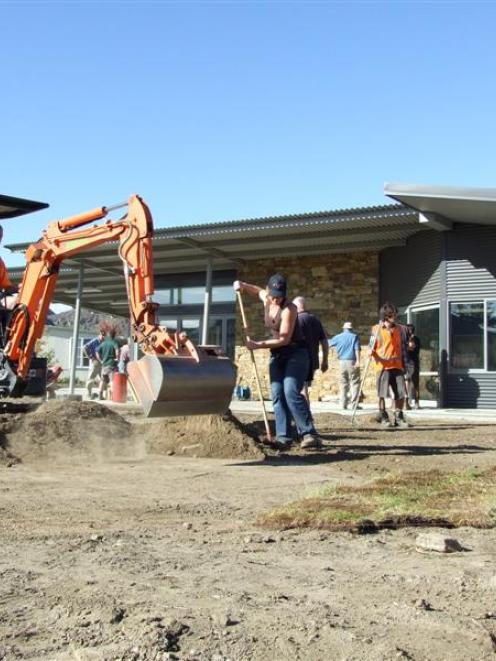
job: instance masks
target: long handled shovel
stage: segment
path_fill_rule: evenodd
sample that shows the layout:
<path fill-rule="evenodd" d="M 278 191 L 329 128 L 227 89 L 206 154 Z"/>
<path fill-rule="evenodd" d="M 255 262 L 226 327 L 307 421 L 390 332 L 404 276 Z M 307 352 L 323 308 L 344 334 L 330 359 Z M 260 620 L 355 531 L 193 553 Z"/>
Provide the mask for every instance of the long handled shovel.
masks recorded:
<path fill-rule="evenodd" d="M 258 392 L 261 403 L 263 416 L 266 432 L 267 440 L 272 443 L 272 436 L 267 416 L 258 370 L 253 352 L 253 350 L 249 349 L 250 354 L 257 385 Z M 248 329 L 244 307 L 240 291 L 237 291 L 237 297 L 240 309 L 242 320 L 243 330 L 244 330 L 246 339 L 249 340 Z"/>
<path fill-rule="evenodd" d="M 357 409 L 363 389 L 368 371 L 372 358 L 373 356 L 369 355 L 365 366 L 361 380 L 358 394 L 356 400 L 354 404 L 353 410 L 351 418 L 351 425 L 354 425 L 355 418 Z M 370 350 L 375 346 L 381 326 L 382 322 L 381 320 L 377 325 L 377 329 L 374 335 L 372 340 L 369 345 Z"/>

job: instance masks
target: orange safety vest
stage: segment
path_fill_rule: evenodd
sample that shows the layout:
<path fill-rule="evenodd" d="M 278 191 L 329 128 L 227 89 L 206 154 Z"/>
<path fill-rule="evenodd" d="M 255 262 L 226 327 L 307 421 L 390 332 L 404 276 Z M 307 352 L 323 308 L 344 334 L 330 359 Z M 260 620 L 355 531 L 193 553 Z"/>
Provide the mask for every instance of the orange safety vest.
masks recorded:
<path fill-rule="evenodd" d="M 0 289 L 5 289 L 11 287 L 12 287 L 12 283 L 9 277 L 5 264 L 1 258 L 0 259 Z"/>
<path fill-rule="evenodd" d="M 404 343 L 405 333 L 402 325 L 395 325 L 391 330 L 381 325 L 378 332 L 378 327 L 377 325 L 372 328 L 372 339 L 377 334 L 377 338 L 372 347 L 373 352 L 387 362 L 381 362 L 375 359 L 375 367 L 376 371 L 381 371 L 384 369 L 404 369 L 403 360 L 403 351 L 402 344 Z"/>

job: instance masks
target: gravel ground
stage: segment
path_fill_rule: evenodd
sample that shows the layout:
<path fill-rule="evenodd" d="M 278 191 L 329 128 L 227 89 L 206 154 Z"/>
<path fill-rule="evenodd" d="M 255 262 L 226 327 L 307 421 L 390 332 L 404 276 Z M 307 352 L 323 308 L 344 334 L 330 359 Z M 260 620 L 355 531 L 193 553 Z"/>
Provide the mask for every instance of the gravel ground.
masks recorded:
<path fill-rule="evenodd" d="M 84 442 L 57 442 L 64 430 L 45 431 L 37 452 L 18 436 L 24 419 L 17 414 L 14 430 L 3 417 L 3 451 L 23 450 L 22 463 L 0 461 L 0 659 L 79 660 L 140 660 L 351 659 L 481 660 L 494 658 L 496 643 L 496 572 L 494 561 L 496 531 L 464 529 L 437 532 L 457 538 L 467 551 L 448 554 L 417 552 L 416 536 L 423 531 L 411 528 L 368 535 L 290 530 L 259 530 L 253 523 L 259 514 L 334 481 L 355 484 L 389 472 L 493 466 L 496 461 L 496 426 L 420 423 L 412 430 L 385 432 L 367 420 L 354 431 L 336 415 L 317 419 L 327 443 L 324 451 L 308 455 L 297 449 L 289 454 L 222 459 L 183 456 L 179 445 L 173 455 L 156 453 L 141 439 L 149 433 L 143 420 L 131 421 L 131 434 L 120 447 L 117 439 L 103 437 L 84 454 Z M 184 447 L 195 443 L 192 428 Z M 109 423 L 104 415 L 98 424 Z"/>

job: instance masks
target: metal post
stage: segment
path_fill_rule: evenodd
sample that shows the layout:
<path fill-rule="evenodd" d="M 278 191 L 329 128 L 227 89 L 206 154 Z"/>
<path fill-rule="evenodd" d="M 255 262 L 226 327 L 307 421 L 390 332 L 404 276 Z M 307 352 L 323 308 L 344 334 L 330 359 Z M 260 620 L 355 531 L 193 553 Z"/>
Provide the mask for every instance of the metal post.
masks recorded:
<path fill-rule="evenodd" d="M 449 360 L 448 352 L 449 340 L 449 314 L 447 292 L 447 233 L 442 231 L 441 236 L 440 286 L 440 294 L 439 299 L 440 303 L 439 314 L 439 387 L 438 408 L 446 408 L 448 404 L 448 382 Z"/>
<path fill-rule="evenodd" d="M 74 311 L 74 323 L 72 343 L 72 350 L 70 374 L 69 389 L 70 395 L 74 394 L 77 358 L 79 339 L 79 330 L 81 310 L 81 303 L 83 291 L 84 275 L 84 259 L 80 263 L 78 283 L 77 294 Z"/>
<path fill-rule="evenodd" d="M 208 344 L 208 337 L 209 321 L 210 309 L 212 294 L 212 259 L 209 255 L 207 262 L 205 291 L 204 308 L 203 316 L 202 339 L 201 344 L 204 345 Z"/>

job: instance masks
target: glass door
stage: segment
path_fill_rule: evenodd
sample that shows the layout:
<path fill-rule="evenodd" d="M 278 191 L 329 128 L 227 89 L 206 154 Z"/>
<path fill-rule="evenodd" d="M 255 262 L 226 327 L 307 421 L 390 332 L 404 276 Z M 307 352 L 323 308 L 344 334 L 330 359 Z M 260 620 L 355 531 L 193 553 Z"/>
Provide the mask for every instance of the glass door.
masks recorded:
<path fill-rule="evenodd" d="M 439 306 L 431 306 L 425 308 L 409 309 L 409 315 L 410 323 L 414 325 L 415 329 L 415 335 L 420 339 L 420 395 L 421 399 L 438 400 L 439 394 Z"/>

